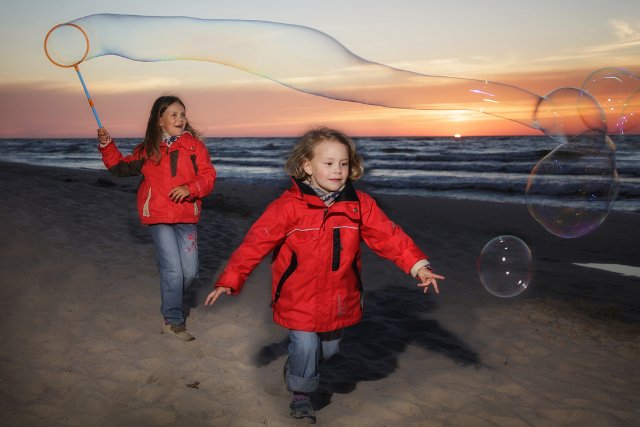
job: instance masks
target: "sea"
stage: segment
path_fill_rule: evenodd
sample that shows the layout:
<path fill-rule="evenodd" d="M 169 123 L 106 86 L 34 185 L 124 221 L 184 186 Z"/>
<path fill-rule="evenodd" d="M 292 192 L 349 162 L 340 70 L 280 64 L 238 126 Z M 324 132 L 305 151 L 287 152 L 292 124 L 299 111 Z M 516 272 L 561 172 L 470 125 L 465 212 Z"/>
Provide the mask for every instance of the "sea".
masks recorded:
<path fill-rule="evenodd" d="M 526 186 L 534 166 L 560 144 L 548 136 L 451 137 L 359 137 L 354 139 L 365 164 L 365 175 L 362 181 L 375 193 L 514 203 L 527 203 Z M 288 178 L 282 168 L 296 138 L 278 137 L 214 137 L 205 140 L 220 180 L 272 185 L 287 185 Z M 0 139 L 0 160 L 38 165 L 54 166 L 77 169 L 104 169 L 95 138 L 25 139 Z M 612 208 L 617 211 L 640 213 L 640 135 L 616 136 L 615 166 L 619 179 L 618 193 Z M 141 142 L 141 138 L 126 138 L 116 141 L 122 152 L 127 154 Z"/>

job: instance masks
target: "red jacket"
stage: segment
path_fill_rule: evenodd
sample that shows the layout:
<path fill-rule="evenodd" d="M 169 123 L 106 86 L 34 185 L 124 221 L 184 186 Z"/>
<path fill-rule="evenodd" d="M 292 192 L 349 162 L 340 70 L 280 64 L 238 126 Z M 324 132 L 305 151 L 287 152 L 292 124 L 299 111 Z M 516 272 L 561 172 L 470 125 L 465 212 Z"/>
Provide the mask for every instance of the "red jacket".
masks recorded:
<path fill-rule="evenodd" d="M 378 254 L 392 261 L 408 274 L 417 261 L 427 258 L 402 229 L 388 218 L 368 194 L 355 190 L 349 182 L 334 204 L 329 207 L 305 184 L 295 181 L 293 186 L 268 206 L 263 214 L 251 227 L 240 246 L 233 254 L 215 286 L 228 287 L 238 293 L 248 276 L 267 254 L 273 251 L 272 270 L 272 308 L 275 322 L 289 329 L 320 332 L 326 332 L 349 326 L 359 322 L 362 316 L 361 250 L 360 245 L 361 239 Z"/>
<path fill-rule="evenodd" d="M 197 223 L 200 217 L 202 198 L 208 195 L 213 189 L 216 173 L 205 144 L 186 131 L 169 148 L 163 141 L 160 145 L 161 159 L 158 165 L 153 160 L 142 161 L 140 149 L 127 156 L 122 155 L 113 141 L 104 148 L 99 148 L 104 164 L 111 173 L 117 176 L 130 176 L 142 174 L 143 178 L 138 189 L 137 198 L 137 208 L 142 224 L 175 223 Z M 181 203 L 176 203 L 169 198 L 170 190 L 185 184 L 189 187 L 190 197 Z"/>

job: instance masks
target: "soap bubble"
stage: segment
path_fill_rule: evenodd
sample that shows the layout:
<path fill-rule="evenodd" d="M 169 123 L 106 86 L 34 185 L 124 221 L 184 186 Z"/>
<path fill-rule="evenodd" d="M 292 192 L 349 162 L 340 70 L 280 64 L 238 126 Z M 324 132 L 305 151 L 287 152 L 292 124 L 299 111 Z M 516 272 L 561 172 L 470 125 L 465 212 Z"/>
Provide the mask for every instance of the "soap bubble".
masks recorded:
<path fill-rule="evenodd" d="M 595 98 L 584 90 L 568 87 L 563 87 L 553 90 L 539 100 L 533 113 L 535 126 L 552 138 L 560 143 L 564 143 L 579 140 L 585 134 L 589 139 L 591 134 L 598 133 L 604 135 L 607 129 L 605 116 L 600 106 Z"/>
<path fill-rule="evenodd" d="M 532 256 L 529 247 L 518 237 L 510 235 L 503 235 L 494 238 L 486 244 L 482 250 L 477 262 L 477 269 L 480 280 L 487 291 L 496 296 L 506 298 L 517 296 L 527 288 L 532 276 Z"/>
<path fill-rule="evenodd" d="M 533 168 L 526 188 L 529 211 L 540 224 L 554 234 L 563 237 L 579 237 L 597 228 L 607 216 L 617 195 L 618 179 L 615 167 L 615 146 L 607 135 L 613 133 L 623 134 L 637 126 L 640 120 L 640 77 L 623 69 L 603 68 L 591 74 L 580 88 L 560 88 L 543 97 L 516 86 L 493 81 L 423 74 L 370 61 L 355 54 L 331 36 L 310 27 L 257 20 L 203 19 L 184 17 L 93 14 L 54 27 L 45 38 L 45 53 L 58 66 L 75 66 L 80 62 L 111 54 L 141 62 L 184 60 L 210 61 L 246 71 L 302 92 L 332 99 L 385 107 L 419 110 L 468 110 L 503 118 L 543 132 L 560 144 Z"/>
<path fill-rule="evenodd" d="M 630 95 L 640 89 L 640 77 L 624 69 L 611 67 L 607 67 L 595 71 L 586 78 L 581 88 L 595 98 L 602 108 L 606 117 L 608 133 L 613 134 L 625 134 L 630 130 L 629 125 L 629 121 L 625 119 L 625 111 Z"/>
<path fill-rule="evenodd" d="M 615 144 L 606 134 L 606 120 L 597 102 L 593 97 L 580 89 L 570 88 L 560 88 L 547 95 L 539 105 L 536 111 L 536 120 L 542 130 L 557 141 L 562 142 L 534 166 L 529 176 L 526 188 L 526 197 L 528 209 L 534 219 L 552 234 L 564 238 L 574 238 L 588 234 L 601 225 L 611 210 L 618 191 L 619 178 L 615 166 Z"/>
<path fill-rule="evenodd" d="M 615 167 L 614 148 L 602 148 L 594 144 L 579 145 L 566 143 L 558 146 L 540 161 L 533 169 L 529 177 L 526 189 L 527 206 L 532 217 L 551 233 L 561 238 L 574 238 L 583 236 L 593 231 L 603 223 L 613 206 L 618 191 L 619 179 Z M 613 142 L 605 136 L 606 143 L 613 147 Z"/>
<path fill-rule="evenodd" d="M 627 99 L 621 113 L 620 122 L 620 128 L 623 132 L 627 133 L 633 130 L 637 130 L 638 126 L 640 123 L 640 89 L 631 94 Z"/>

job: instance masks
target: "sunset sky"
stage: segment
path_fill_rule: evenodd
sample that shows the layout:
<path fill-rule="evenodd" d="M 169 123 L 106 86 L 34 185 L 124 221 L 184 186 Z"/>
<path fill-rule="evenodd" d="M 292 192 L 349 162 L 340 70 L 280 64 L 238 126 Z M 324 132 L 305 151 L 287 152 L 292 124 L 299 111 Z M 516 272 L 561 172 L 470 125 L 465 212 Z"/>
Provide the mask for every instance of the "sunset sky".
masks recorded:
<path fill-rule="evenodd" d="M 576 1 L 540 0 L 534 2 L 453 0 L 442 2 L 415 0 L 326 0 L 321 2 L 296 0 L 153 1 L 24 0 L 5 4 L 0 19 L 2 65 L 0 75 L 0 138 L 21 137 L 85 137 L 95 135 L 96 125 L 74 70 L 54 66 L 44 55 L 43 43 L 46 33 L 56 25 L 88 15 L 102 13 L 270 21 L 311 27 L 332 37 L 354 54 L 372 62 L 415 73 L 499 82 L 541 96 L 561 86 L 580 87 L 589 73 L 605 67 L 623 67 L 640 75 L 640 1 Z M 184 60 L 141 63 L 116 56 L 103 56 L 86 61 L 79 65 L 104 126 L 116 137 L 141 137 L 152 101 L 161 94 L 176 94 L 185 101 L 190 122 L 207 136 L 294 136 L 314 125 L 330 125 L 353 135 L 477 135 L 534 134 L 539 132 L 518 122 L 474 111 L 465 111 L 459 86 L 436 84 L 424 97 L 438 96 L 451 102 L 447 109 L 425 110 L 386 107 L 335 100 L 298 91 L 249 72 L 212 62 Z M 384 87 L 384 96 L 399 103 L 412 93 L 419 103 L 423 92 L 413 92 L 391 78 L 392 84 Z M 289 50 L 274 52 L 273 61 L 283 65 L 300 46 L 312 51 L 315 46 L 294 39 Z M 326 53 L 318 52 L 321 64 Z M 522 114 L 528 114 L 528 103 Z"/>

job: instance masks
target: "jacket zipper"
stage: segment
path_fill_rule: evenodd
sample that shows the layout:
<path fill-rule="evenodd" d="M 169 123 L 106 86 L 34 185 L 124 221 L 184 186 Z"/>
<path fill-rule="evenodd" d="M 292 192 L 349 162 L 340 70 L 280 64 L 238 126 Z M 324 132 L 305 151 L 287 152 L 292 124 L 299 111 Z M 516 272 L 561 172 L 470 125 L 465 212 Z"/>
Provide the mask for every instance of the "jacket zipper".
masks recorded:
<path fill-rule="evenodd" d="M 325 208 L 323 214 L 321 229 L 324 231 L 325 230 L 325 226 L 326 220 L 328 216 L 328 208 Z"/>

